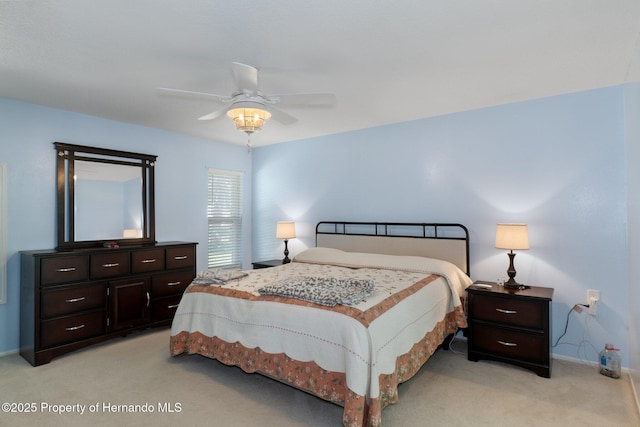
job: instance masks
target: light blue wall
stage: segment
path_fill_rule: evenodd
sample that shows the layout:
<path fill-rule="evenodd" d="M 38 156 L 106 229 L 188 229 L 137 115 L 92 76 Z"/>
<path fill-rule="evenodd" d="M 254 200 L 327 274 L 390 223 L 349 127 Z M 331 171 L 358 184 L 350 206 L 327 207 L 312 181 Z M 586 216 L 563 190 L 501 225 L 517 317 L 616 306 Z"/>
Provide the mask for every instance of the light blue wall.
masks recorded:
<path fill-rule="evenodd" d="M 636 392 L 640 394 L 640 260 L 640 166 L 640 115 L 640 82 L 625 86 L 625 128 L 626 150 L 627 189 L 628 211 L 629 290 L 628 296 L 630 317 L 629 350 L 629 366 Z"/>
<path fill-rule="evenodd" d="M 55 194 L 56 186 L 54 141 L 158 155 L 155 171 L 156 183 L 156 237 L 158 241 L 172 241 L 176 240 L 197 242 L 197 268 L 206 268 L 207 227 L 206 218 L 207 190 L 207 167 L 245 171 L 244 200 L 246 208 L 244 234 L 246 251 L 245 262 L 250 266 L 251 212 L 251 158 L 244 146 L 218 143 L 177 134 L 14 101 L 0 98 L 0 163 L 6 163 L 8 183 L 7 205 L 8 303 L 0 306 L 0 354 L 16 351 L 19 346 L 19 250 L 52 249 L 56 244 Z"/>
<path fill-rule="evenodd" d="M 562 334 L 569 309 L 576 303 L 586 303 L 586 289 L 599 289 L 603 297 L 596 317 L 572 313 L 567 334 L 553 353 L 597 362 L 597 354 L 607 341 L 621 348 L 622 361 L 627 367 L 629 351 L 624 136 L 624 94 L 622 86 L 490 108 L 255 149 L 253 158 L 254 260 L 282 257 L 282 242 L 275 240 L 275 223 L 279 220 L 295 219 L 298 237 L 288 243 L 292 255 L 314 244 L 314 226 L 318 220 L 416 221 L 423 222 L 461 222 L 471 230 L 471 278 L 493 280 L 504 275 L 509 261 L 505 252 L 493 248 L 496 222 L 528 222 L 531 248 L 516 255 L 517 278 L 524 283 L 556 288 L 552 308 L 552 330 L 553 342 Z"/>

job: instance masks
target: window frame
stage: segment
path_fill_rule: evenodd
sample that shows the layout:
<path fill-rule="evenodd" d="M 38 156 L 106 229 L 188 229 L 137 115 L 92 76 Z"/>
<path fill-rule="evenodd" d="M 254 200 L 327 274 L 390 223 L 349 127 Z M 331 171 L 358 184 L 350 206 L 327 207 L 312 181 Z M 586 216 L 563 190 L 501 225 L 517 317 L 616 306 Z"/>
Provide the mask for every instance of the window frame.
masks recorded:
<path fill-rule="evenodd" d="M 209 168 L 207 182 L 207 268 L 242 268 L 243 259 L 243 185 L 244 173 L 239 171 Z M 222 196 L 218 193 L 220 209 L 215 204 L 216 191 L 225 191 L 226 195 Z M 220 240 L 228 239 L 228 243 L 221 244 Z M 215 178 L 219 179 L 217 183 Z"/>

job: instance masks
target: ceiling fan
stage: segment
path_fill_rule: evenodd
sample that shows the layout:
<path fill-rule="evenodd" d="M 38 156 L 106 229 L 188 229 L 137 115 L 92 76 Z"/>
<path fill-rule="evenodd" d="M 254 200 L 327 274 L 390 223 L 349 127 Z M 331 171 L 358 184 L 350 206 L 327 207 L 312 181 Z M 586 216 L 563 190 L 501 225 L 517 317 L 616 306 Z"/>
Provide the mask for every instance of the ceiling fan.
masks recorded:
<path fill-rule="evenodd" d="M 253 132 L 261 130 L 264 122 L 270 118 L 285 125 L 293 124 L 298 120 L 293 116 L 273 106 L 277 104 L 287 105 L 328 106 L 335 104 L 335 95 L 330 93 L 273 94 L 267 95 L 259 90 L 258 79 L 258 69 L 249 65 L 233 62 L 231 67 L 237 90 L 229 96 L 167 88 L 157 88 L 159 92 L 201 97 L 207 98 L 226 105 L 222 108 L 198 118 L 198 120 L 213 120 L 225 114 L 233 119 L 237 129 L 246 133 L 250 136 Z"/>

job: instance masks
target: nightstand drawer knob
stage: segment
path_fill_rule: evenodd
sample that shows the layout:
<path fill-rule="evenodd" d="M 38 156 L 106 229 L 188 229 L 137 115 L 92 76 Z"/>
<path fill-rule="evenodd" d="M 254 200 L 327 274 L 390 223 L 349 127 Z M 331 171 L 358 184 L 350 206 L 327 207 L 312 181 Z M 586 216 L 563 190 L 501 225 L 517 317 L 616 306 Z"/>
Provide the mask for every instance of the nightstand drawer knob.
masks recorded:
<path fill-rule="evenodd" d="M 498 340 L 497 342 L 502 345 L 504 346 L 511 347 L 517 347 L 517 343 L 514 343 L 502 341 Z"/>
<path fill-rule="evenodd" d="M 515 310 L 510 310 L 498 308 L 495 309 L 495 310 L 501 313 L 508 314 L 517 314 L 517 311 Z"/>

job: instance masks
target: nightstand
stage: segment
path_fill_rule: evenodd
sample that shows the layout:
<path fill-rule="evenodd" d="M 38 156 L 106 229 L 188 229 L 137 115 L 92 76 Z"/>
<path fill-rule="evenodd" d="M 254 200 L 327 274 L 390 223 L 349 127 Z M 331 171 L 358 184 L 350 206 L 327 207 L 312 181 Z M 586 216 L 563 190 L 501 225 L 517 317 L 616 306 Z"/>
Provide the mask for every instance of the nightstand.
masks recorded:
<path fill-rule="evenodd" d="M 274 267 L 276 266 L 283 265 L 282 259 L 276 259 L 272 260 L 262 261 L 252 263 L 253 267 L 253 269 L 257 269 Z"/>
<path fill-rule="evenodd" d="M 552 300 L 553 288 L 529 286 L 525 289 L 509 289 L 492 282 L 477 281 L 467 289 L 468 297 L 468 360 L 475 361 L 486 359 L 509 363 L 534 371 L 540 376 L 550 378 L 551 371 L 550 356 L 550 304 Z"/>

